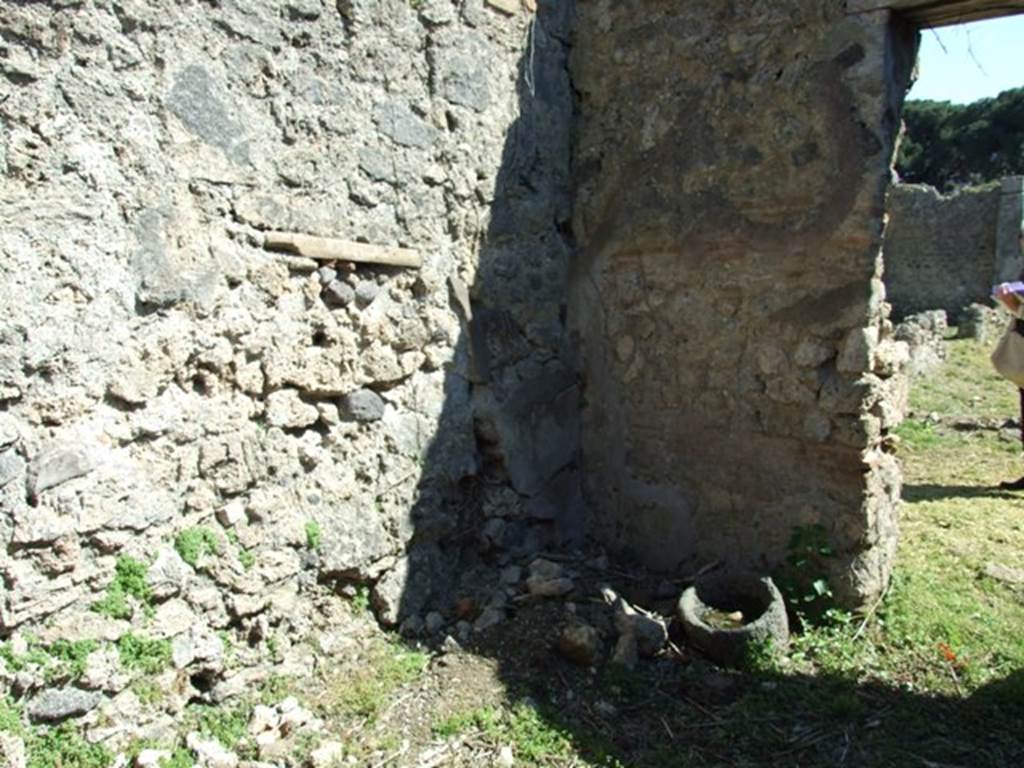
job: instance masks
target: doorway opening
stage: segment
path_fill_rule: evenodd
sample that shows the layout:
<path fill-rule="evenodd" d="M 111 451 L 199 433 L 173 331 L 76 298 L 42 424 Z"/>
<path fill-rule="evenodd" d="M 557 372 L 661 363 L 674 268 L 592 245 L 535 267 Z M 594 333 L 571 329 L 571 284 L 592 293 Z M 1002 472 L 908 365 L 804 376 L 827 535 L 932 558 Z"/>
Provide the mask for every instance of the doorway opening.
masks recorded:
<path fill-rule="evenodd" d="M 928 605 L 935 618 L 916 628 L 920 639 L 933 647 L 966 696 L 981 686 L 1021 676 L 1024 650 L 1005 621 L 1020 614 L 1020 590 L 1024 580 L 1024 488 L 1000 487 L 1024 475 L 1021 422 L 1024 394 L 996 374 L 988 358 L 1011 316 L 993 298 L 993 285 L 1022 276 L 1021 234 L 1024 222 L 1024 55 L 1017 42 L 1024 38 L 1024 15 L 954 24 L 955 18 L 913 19 L 922 31 L 915 78 L 903 108 L 903 129 L 888 197 L 883 276 L 896 338 L 908 344 L 910 382 L 905 421 L 896 429 L 904 478 L 901 515 L 901 540 L 889 610 L 897 616 L 905 605 Z"/>

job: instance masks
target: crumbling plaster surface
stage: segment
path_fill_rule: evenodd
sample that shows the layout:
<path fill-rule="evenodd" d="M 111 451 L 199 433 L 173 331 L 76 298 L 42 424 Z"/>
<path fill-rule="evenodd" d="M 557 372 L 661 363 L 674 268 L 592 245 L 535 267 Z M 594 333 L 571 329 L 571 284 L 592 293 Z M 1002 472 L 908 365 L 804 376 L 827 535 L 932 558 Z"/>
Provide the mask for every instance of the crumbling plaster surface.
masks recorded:
<path fill-rule="evenodd" d="M 573 108 L 566 63 L 571 3 L 546 4 L 533 28 L 529 13 L 501 14 L 477 0 L 398 0 L 165 2 L 89 1 L 0 5 L 0 166 L 4 175 L 0 211 L 0 637 L 29 626 L 45 640 L 72 635 L 115 638 L 128 627 L 89 611 L 110 583 L 122 555 L 150 563 L 159 631 L 169 636 L 194 628 L 277 634 L 285 650 L 308 632 L 319 583 L 370 583 L 379 618 L 390 624 L 441 600 L 458 564 L 457 548 L 505 550 L 549 540 L 563 510 L 573 507 L 576 404 L 562 318 L 569 248 L 569 119 Z M 351 272 L 261 250 L 258 231 L 281 229 L 419 249 L 425 262 L 420 271 L 362 267 Z M 214 531 L 218 554 L 192 569 L 173 550 L 174 536 L 196 526 Z M 466 514 L 501 518 L 478 543 L 480 523 Z M 474 507 L 459 493 L 460 485 L 477 487 Z"/>
<path fill-rule="evenodd" d="M 574 85 L 580 94 L 580 117 L 574 161 L 574 230 L 580 250 L 571 285 L 570 318 L 581 347 L 585 401 L 582 440 L 585 481 L 599 537 L 611 546 L 667 568 L 691 568 L 719 559 L 767 568 L 783 559 L 794 527 L 823 524 L 836 551 L 832 585 L 844 603 L 861 606 L 886 585 L 894 551 L 901 475 L 884 437 L 900 419 L 907 384 L 899 372 L 906 349 L 889 338 L 880 273 L 882 216 L 900 104 L 914 58 L 915 34 L 890 23 L 888 11 L 846 17 L 840 3 L 797 0 L 773 3 L 599 1 L 581 4 L 573 60 Z"/>

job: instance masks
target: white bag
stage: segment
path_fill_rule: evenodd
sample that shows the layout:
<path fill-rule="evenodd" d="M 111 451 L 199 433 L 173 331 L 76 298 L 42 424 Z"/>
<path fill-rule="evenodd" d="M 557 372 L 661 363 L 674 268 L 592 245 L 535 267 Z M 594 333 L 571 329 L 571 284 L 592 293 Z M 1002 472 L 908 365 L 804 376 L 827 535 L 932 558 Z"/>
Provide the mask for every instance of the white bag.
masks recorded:
<path fill-rule="evenodd" d="M 991 362 L 998 374 L 1020 388 L 1024 388 L 1024 337 L 1017 330 L 1018 319 L 1013 319 L 1004 332 L 991 355 Z"/>

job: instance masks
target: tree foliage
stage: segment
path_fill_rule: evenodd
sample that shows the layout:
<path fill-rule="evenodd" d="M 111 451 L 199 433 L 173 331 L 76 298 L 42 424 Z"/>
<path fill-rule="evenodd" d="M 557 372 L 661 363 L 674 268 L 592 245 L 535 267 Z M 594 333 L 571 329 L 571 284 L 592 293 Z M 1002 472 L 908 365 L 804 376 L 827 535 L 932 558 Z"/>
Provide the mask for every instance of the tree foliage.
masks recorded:
<path fill-rule="evenodd" d="M 1024 87 L 1005 91 L 994 98 L 982 99 L 966 105 L 958 105 L 945 101 L 907 101 L 903 114 L 907 132 L 902 140 L 896 166 L 902 181 L 909 183 L 927 183 L 942 191 L 950 191 L 960 186 L 994 180 L 1004 176 L 1024 174 Z"/>

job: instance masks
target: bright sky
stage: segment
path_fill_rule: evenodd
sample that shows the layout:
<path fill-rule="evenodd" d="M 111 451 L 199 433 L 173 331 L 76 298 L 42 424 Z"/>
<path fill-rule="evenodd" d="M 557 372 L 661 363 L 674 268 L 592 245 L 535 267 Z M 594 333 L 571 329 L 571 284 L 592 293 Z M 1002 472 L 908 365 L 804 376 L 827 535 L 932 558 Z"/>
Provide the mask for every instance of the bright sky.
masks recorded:
<path fill-rule="evenodd" d="M 1024 86 L 1024 14 L 1009 17 L 922 31 L 922 42 L 919 57 L 920 77 L 909 93 L 909 99 L 947 100 L 956 103 L 967 103 L 980 98 L 993 97 L 1005 90 Z"/>

